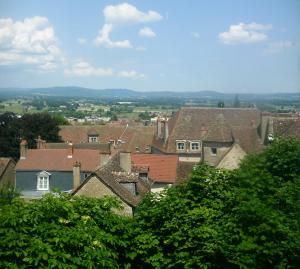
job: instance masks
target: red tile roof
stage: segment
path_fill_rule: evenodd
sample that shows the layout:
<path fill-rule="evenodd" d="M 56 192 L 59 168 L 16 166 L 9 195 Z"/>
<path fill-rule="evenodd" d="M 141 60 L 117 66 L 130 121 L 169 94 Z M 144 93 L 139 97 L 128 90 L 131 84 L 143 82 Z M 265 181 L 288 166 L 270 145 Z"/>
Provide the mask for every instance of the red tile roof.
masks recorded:
<path fill-rule="evenodd" d="M 142 167 L 149 166 L 149 177 L 152 181 L 159 182 L 170 183 L 174 183 L 176 180 L 176 176 L 178 160 L 178 156 L 176 155 L 172 155 L 150 154 L 133 154 L 131 155 L 132 159 L 132 162 L 134 166 L 140 166 Z"/>
<path fill-rule="evenodd" d="M 127 126 L 129 127 L 119 125 L 115 126 L 111 125 L 93 125 L 92 132 L 99 134 L 98 139 L 100 143 L 107 143 L 112 140 L 116 141 L 120 139 L 122 142 L 121 147 L 123 150 L 136 151 L 136 147 L 142 152 L 146 150 L 151 145 L 153 137 L 155 133 L 156 127 L 154 126 Z M 67 142 L 72 142 L 73 144 L 86 143 L 88 142 L 88 133 L 92 131 L 90 126 L 74 126 L 68 125 L 66 126 L 60 126 L 61 129 L 59 133 L 63 141 Z"/>
<path fill-rule="evenodd" d="M 20 159 L 17 164 L 16 170 L 36 170 L 59 171 L 72 171 L 73 166 L 76 161 L 81 163 L 81 171 L 90 172 L 94 171 L 98 167 L 100 166 L 100 154 L 98 150 L 82 149 L 74 149 L 72 158 L 68 158 L 68 149 L 30 149 L 27 153 L 26 159 Z"/>

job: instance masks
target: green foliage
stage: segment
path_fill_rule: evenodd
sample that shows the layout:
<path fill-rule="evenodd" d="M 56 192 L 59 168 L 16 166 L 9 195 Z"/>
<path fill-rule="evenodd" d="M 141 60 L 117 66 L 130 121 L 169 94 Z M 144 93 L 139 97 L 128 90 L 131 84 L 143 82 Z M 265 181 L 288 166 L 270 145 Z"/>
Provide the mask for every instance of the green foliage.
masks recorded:
<path fill-rule="evenodd" d="M 138 117 L 142 120 L 150 120 L 151 118 L 151 114 L 150 116 L 149 112 L 145 111 L 147 112 L 143 112 L 138 115 Z"/>
<path fill-rule="evenodd" d="M 227 209 L 225 201 L 230 194 L 230 190 L 231 172 L 225 171 L 217 170 L 206 165 L 200 165 L 195 168 L 188 183 L 169 189 L 164 193 L 159 195 L 154 194 L 148 195 L 138 209 L 137 220 L 136 236 L 134 240 L 134 248 L 137 252 L 133 262 L 140 268 L 207 268 L 214 265 L 214 268 L 226 268 L 226 263 L 221 251 L 220 236 L 220 227 L 222 218 Z"/>
<path fill-rule="evenodd" d="M 292 139 L 286 140 L 277 140 L 261 154 L 250 156 L 242 163 L 241 167 L 237 172 L 237 179 L 233 187 L 235 201 L 232 202 L 232 211 L 227 215 L 226 222 L 229 224 L 224 231 L 228 240 L 225 246 L 228 252 L 227 254 L 233 262 L 244 268 L 296 268 L 300 261 L 300 157 L 300 142 Z M 237 231 L 236 237 L 231 236 L 235 231 Z"/>
<path fill-rule="evenodd" d="M 64 194 L 47 195 L 42 200 L 25 203 L 15 197 L 0 207 L 0 268 L 185 268 L 299 268 L 300 259 L 300 142 L 292 139 L 276 140 L 262 153 L 246 157 L 239 169 L 232 171 L 216 169 L 204 164 L 195 166 L 188 181 L 180 185 L 170 188 L 159 194 L 149 193 L 137 209 L 134 219 L 119 216 L 114 213 L 119 204 L 113 199 L 74 198 Z"/>
<path fill-rule="evenodd" d="M 127 238 L 129 223 L 131 220 L 112 213 L 113 208 L 118 207 L 118 203 L 113 199 L 107 198 L 101 200 L 81 197 L 72 198 L 64 194 L 58 194 L 54 195 L 46 195 L 42 200 L 25 203 L 20 200 L 14 200 L 13 205 L 0 207 L 0 268 L 117 268 L 124 267 L 125 263 L 125 258 L 124 253 L 129 244 Z"/>
<path fill-rule="evenodd" d="M 0 156 L 7 157 L 12 157 L 16 159 L 19 157 L 19 143 L 22 138 L 27 140 L 30 148 L 36 148 L 36 140 L 39 135 L 48 142 L 57 142 L 61 141 L 59 135 L 59 124 L 61 123 L 61 119 L 51 115 L 45 112 L 41 113 L 29 114 L 24 114 L 20 119 L 13 113 L 8 112 L 0 115 Z"/>
<path fill-rule="evenodd" d="M 8 204 L 12 204 L 13 200 L 21 195 L 20 194 L 20 193 L 16 190 L 14 186 L 9 184 L 7 184 L 5 185 L 0 187 L 0 206 L 6 205 Z"/>
<path fill-rule="evenodd" d="M 261 154 L 247 157 L 238 170 L 230 172 L 216 169 L 203 165 L 196 167 L 187 183 L 168 190 L 161 195 L 150 194 L 143 202 L 138 209 L 135 237 L 133 243 L 134 247 L 130 257 L 139 268 L 298 268 L 300 261 L 300 162 L 300 142 L 293 140 L 277 140 Z"/>
<path fill-rule="evenodd" d="M 218 108 L 224 108 L 225 106 L 225 105 L 224 101 L 219 101 L 217 105 Z"/>
<path fill-rule="evenodd" d="M 241 105 L 238 94 L 236 94 L 234 98 L 233 105 L 233 107 L 237 108 L 241 107 Z"/>
<path fill-rule="evenodd" d="M 48 142 L 59 142 L 60 138 L 58 134 L 59 130 L 59 123 L 56 118 L 53 118 L 50 114 L 43 112 L 45 113 L 24 114 L 20 120 L 19 124 L 21 133 L 21 137 L 27 139 L 30 148 L 33 148 L 37 145 L 35 140 L 40 134 L 42 138 Z"/>

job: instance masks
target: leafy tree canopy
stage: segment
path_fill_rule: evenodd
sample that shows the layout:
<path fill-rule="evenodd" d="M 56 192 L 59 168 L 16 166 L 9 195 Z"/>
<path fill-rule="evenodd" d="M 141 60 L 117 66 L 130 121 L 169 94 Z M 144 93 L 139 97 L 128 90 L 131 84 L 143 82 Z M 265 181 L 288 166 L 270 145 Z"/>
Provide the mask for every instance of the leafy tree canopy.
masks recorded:
<path fill-rule="evenodd" d="M 130 242 L 127 238 L 129 223 L 130 219 L 124 218 L 113 213 L 112 210 L 119 207 L 117 201 L 109 198 L 101 199 L 83 198 L 85 197 L 71 198 L 69 195 L 61 194 L 55 195 L 47 195 L 41 200 L 28 203 L 22 201 L 18 199 L 14 200 L 13 204 L 0 207 L 0 268 L 119 268 L 125 264 L 125 251 Z"/>
<path fill-rule="evenodd" d="M 193 170 L 189 180 L 182 184 L 168 189 L 160 194 L 149 193 L 138 208 L 134 219 L 119 216 L 113 213 L 118 204 L 112 199 L 73 198 L 66 195 L 47 195 L 42 200 L 26 203 L 16 199 L 11 199 L 11 190 L 4 198 L 0 211 L 0 268 L 149 268 L 255 268 L 259 269 L 272 268 L 299 268 L 300 254 L 300 142 L 292 139 L 276 140 L 262 153 L 246 157 L 238 170 L 231 171 L 216 169 L 204 164 L 196 166 Z"/>
<path fill-rule="evenodd" d="M 61 141 L 59 135 L 59 124 L 61 123 L 61 119 L 56 116 L 52 116 L 45 112 L 40 113 L 30 114 L 25 114 L 19 119 L 14 113 L 5 113 L 0 116 L 0 156 L 7 157 L 12 157 L 16 159 L 19 157 L 19 144 L 21 139 L 26 139 L 30 148 L 36 148 L 36 140 L 39 135 L 48 142 L 57 142 Z"/>
<path fill-rule="evenodd" d="M 201 165 L 196 167 L 187 183 L 168 190 L 160 195 L 150 194 L 140 206 L 137 214 L 136 235 L 132 255 L 134 262 L 141 268 L 298 268 L 300 258 L 300 142 L 293 140 L 277 140 L 261 154 L 247 157 L 239 169 L 231 172 L 212 168 L 206 165 Z"/>

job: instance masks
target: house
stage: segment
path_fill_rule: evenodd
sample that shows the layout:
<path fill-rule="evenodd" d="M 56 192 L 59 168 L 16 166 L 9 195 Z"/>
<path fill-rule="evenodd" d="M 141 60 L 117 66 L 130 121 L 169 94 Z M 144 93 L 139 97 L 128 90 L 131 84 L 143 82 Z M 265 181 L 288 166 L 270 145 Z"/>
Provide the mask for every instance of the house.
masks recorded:
<path fill-rule="evenodd" d="M 37 149 L 28 149 L 27 140 L 22 140 L 20 144 L 20 159 L 16 166 L 16 188 L 21 191 L 21 194 L 25 197 L 37 198 L 42 196 L 42 195 L 55 189 L 62 191 L 69 192 L 77 187 L 88 175 L 107 162 L 110 152 L 106 151 L 102 151 L 97 148 L 86 148 L 76 147 L 71 143 L 66 144 L 64 143 L 47 143 L 39 138 L 37 141 Z"/>
<path fill-rule="evenodd" d="M 128 152 L 121 152 L 111 157 L 106 164 L 92 173 L 72 192 L 72 195 L 77 196 L 84 196 L 98 198 L 109 196 L 117 197 L 121 202 L 123 208 L 120 213 L 126 215 L 132 216 L 135 209 L 146 193 L 150 191 L 150 186 L 147 181 L 139 177 L 138 173 L 133 171 L 132 168 L 131 154 Z"/>
<path fill-rule="evenodd" d="M 163 189 L 172 185 L 176 182 L 178 165 L 179 160 L 177 155 L 150 154 L 132 154 L 132 169 L 137 172 L 138 172 L 140 177 L 145 179 L 150 184 L 152 192 L 159 192 L 163 190 Z"/>
<path fill-rule="evenodd" d="M 105 144 L 106 143 L 111 143 L 113 147 L 119 150 L 134 152 L 150 152 L 152 142 L 155 131 L 155 126 L 144 126 L 135 124 L 128 123 L 124 125 L 109 125 L 111 124 L 104 125 L 82 126 L 60 126 L 60 130 L 59 134 L 64 142 L 71 142 L 74 144 L 99 143 Z"/>
<path fill-rule="evenodd" d="M 231 168 L 237 165 L 230 165 L 230 160 L 238 163 L 240 159 L 247 154 L 259 151 L 263 148 L 262 127 L 262 116 L 259 110 L 251 108 L 192 108 L 182 108 L 169 119 L 165 118 L 158 119 L 157 124 L 157 130 L 153 140 L 151 149 L 152 153 L 167 154 L 179 154 L 179 162 L 189 162 L 196 163 L 202 161 L 206 162 L 216 167 L 227 155 L 227 161 L 223 161 L 221 166 Z M 231 155 L 239 155 L 233 160 Z"/>
<path fill-rule="evenodd" d="M 275 115 L 269 118 L 268 133 L 268 137 L 272 139 L 276 137 L 281 137 L 288 138 L 286 137 L 300 138 L 300 117 L 298 116 L 288 116 L 290 117 L 276 116 Z"/>
<path fill-rule="evenodd" d="M 15 186 L 15 171 L 14 171 L 16 163 L 15 162 L 12 158 L 10 158 L 0 157 L 0 189 L 5 186 L 6 186 L 10 185 Z"/>

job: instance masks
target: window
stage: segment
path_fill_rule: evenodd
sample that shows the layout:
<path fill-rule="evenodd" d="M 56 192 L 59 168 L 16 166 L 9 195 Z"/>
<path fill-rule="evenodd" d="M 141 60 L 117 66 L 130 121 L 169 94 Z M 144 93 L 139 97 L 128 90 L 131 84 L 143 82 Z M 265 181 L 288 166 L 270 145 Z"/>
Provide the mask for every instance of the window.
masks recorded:
<path fill-rule="evenodd" d="M 49 179 L 50 173 L 49 173 L 45 171 L 42 172 L 37 175 L 37 190 L 49 190 Z"/>
<path fill-rule="evenodd" d="M 217 148 L 216 147 L 212 147 L 211 150 L 211 155 L 215 156 L 216 154 L 217 156 Z"/>
<path fill-rule="evenodd" d="M 98 137 L 96 136 L 90 136 L 89 138 L 89 142 L 98 142 Z"/>
<path fill-rule="evenodd" d="M 184 150 L 185 148 L 185 143 L 183 142 L 177 142 L 177 149 L 180 150 Z"/>
<path fill-rule="evenodd" d="M 200 143 L 198 142 L 191 142 L 190 147 L 192 151 L 198 151 L 200 148 Z"/>

